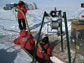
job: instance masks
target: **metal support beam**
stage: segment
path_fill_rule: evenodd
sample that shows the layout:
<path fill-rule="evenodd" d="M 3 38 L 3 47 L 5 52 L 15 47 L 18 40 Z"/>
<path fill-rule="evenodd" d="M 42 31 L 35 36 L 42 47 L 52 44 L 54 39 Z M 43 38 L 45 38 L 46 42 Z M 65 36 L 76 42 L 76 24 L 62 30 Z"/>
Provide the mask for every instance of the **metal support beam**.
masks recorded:
<path fill-rule="evenodd" d="M 60 24 L 60 28 L 61 40 L 61 52 L 64 52 L 63 47 L 63 35 L 62 24 L 62 20 L 61 16 L 62 18 L 61 11 L 59 11 L 58 16 L 59 14 Z"/>
<path fill-rule="evenodd" d="M 67 43 L 68 55 L 68 61 L 69 59 L 68 63 L 71 63 L 71 55 L 70 50 L 69 37 L 68 32 L 67 21 L 66 12 L 63 12 L 63 14 L 65 25 L 66 37 Z"/>
<path fill-rule="evenodd" d="M 44 12 L 44 13 L 41 25 L 38 35 L 36 46 L 34 53 L 34 54 L 33 58 L 32 63 L 36 63 L 35 59 L 36 57 L 38 44 L 40 40 L 39 41 L 41 33 L 41 32 L 43 25 L 46 14 L 46 12 Z"/>

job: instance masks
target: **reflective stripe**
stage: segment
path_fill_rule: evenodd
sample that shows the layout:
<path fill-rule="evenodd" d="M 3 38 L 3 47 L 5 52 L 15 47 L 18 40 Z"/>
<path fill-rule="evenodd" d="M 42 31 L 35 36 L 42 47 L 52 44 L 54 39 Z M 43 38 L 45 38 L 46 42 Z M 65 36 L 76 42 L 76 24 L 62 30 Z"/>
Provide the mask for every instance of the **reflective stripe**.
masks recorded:
<path fill-rule="evenodd" d="M 27 43 L 31 38 L 29 38 L 25 43 L 24 48 L 27 49 L 25 47 Z"/>
<path fill-rule="evenodd" d="M 22 37 L 22 42 L 26 42 L 27 40 L 27 38 L 26 37 Z"/>

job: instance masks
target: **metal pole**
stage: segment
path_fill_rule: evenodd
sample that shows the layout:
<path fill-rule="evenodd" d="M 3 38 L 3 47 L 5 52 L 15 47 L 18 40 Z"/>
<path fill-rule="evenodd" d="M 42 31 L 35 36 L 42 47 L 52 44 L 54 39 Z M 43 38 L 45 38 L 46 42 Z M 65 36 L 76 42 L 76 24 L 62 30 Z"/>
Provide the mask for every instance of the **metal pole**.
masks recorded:
<path fill-rule="evenodd" d="M 66 12 L 63 13 L 63 14 L 65 25 L 66 36 L 67 44 L 68 54 L 68 58 L 69 62 L 67 63 L 71 63 L 71 56 L 70 49 L 69 38 L 67 25 L 67 21 Z"/>
<path fill-rule="evenodd" d="M 63 49 L 63 38 L 62 27 L 62 20 L 61 16 L 62 18 L 61 11 L 59 11 L 59 15 L 60 23 L 60 28 L 61 40 L 61 52 L 65 51 Z"/>
<path fill-rule="evenodd" d="M 32 63 L 36 63 L 35 59 L 36 57 L 38 44 L 40 39 L 40 36 L 43 25 L 45 17 L 46 12 L 44 12 L 44 13 L 41 25 L 38 35 L 36 46 L 34 53 L 34 57 L 33 58 Z"/>
<path fill-rule="evenodd" d="M 61 51 L 63 52 L 64 51 L 63 48 L 63 38 L 62 27 L 62 18 L 61 20 L 60 18 L 61 22 L 60 24 L 61 24 L 60 28 L 61 32 Z"/>

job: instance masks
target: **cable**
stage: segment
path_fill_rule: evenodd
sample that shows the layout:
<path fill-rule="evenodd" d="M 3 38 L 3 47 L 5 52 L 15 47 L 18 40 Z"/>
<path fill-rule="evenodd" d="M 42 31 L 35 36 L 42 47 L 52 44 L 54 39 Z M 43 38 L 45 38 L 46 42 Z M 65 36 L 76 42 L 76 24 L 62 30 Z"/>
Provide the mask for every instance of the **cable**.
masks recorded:
<path fill-rule="evenodd" d="M 17 22 L 18 20 L 15 12 L 15 8 L 13 8 L 13 13 L 16 19 Z"/>
<path fill-rule="evenodd" d="M 84 10 L 84 9 L 78 14 L 77 18 L 79 18 L 79 16 Z"/>

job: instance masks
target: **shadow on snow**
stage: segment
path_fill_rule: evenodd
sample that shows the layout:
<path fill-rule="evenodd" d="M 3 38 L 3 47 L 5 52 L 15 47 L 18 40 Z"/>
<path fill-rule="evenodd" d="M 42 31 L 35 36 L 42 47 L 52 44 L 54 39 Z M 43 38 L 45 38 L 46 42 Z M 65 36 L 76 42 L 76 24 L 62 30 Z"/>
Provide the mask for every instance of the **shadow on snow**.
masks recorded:
<path fill-rule="evenodd" d="M 0 49 L 0 63 L 14 63 L 15 58 L 16 58 L 18 52 L 14 51 L 15 52 L 6 52 L 8 51 L 4 49 Z"/>

